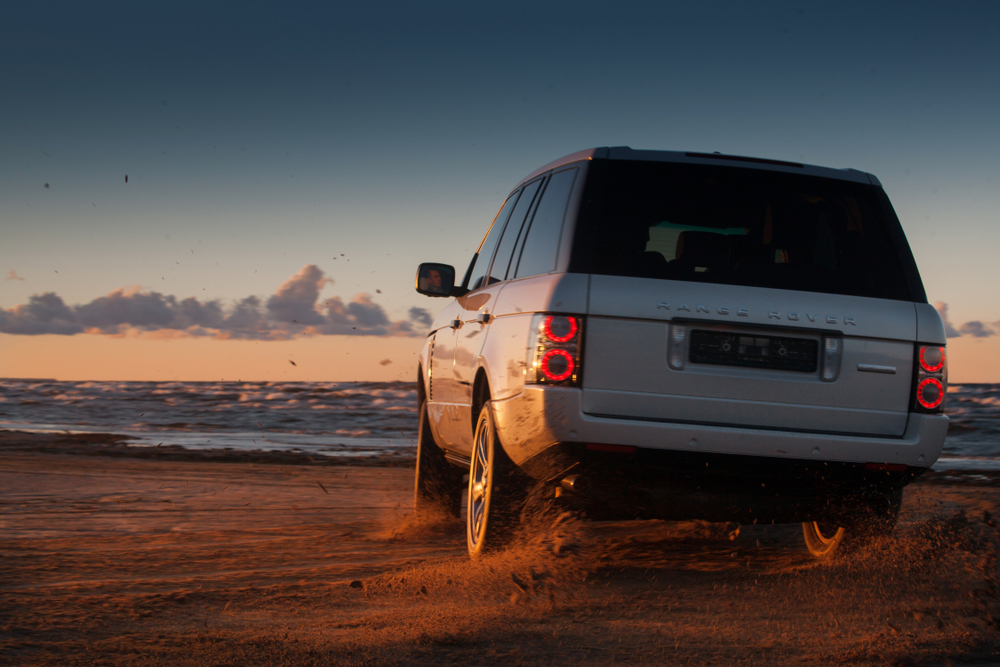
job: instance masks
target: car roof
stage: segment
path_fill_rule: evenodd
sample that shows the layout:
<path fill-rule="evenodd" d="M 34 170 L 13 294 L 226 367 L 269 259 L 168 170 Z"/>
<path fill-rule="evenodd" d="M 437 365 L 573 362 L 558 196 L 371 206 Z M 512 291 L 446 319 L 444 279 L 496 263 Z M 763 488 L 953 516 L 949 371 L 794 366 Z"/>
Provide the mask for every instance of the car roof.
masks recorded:
<path fill-rule="evenodd" d="M 677 151 L 638 150 L 625 146 L 592 148 L 576 152 L 549 163 L 534 171 L 523 179 L 514 189 L 544 173 L 564 165 L 585 160 L 600 159 L 645 161 L 702 164 L 708 164 L 797 173 L 862 183 L 870 183 L 877 186 L 882 185 L 874 175 L 851 168 L 837 169 L 770 159 L 730 155 L 724 155 L 718 152 L 708 153 Z"/>

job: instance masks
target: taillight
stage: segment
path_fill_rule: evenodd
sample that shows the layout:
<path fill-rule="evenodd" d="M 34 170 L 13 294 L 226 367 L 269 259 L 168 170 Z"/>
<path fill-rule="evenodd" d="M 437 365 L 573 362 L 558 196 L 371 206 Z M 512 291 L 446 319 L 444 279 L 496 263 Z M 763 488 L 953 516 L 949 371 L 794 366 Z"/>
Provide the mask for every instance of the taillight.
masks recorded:
<path fill-rule="evenodd" d="M 543 326 L 546 340 L 557 343 L 563 343 L 571 341 L 578 330 L 577 318 L 573 317 L 553 316 L 545 317 Z"/>
<path fill-rule="evenodd" d="M 580 386 L 580 354 L 583 320 L 575 316 L 536 314 L 533 319 L 528 355 L 527 383 L 555 384 L 569 386 Z"/>
<path fill-rule="evenodd" d="M 541 372 L 546 379 L 553 382 L 560 382 L 571 377 L 575 369 L 575 362 L 572 356 L 566 350 L 559 349 L 545 351 L 541 361 Z"/>
<path fill-rule="evenodd" d="M 919 355 L 921 368 L 928 373 L 934 373 L 942 370 L 944 366 L 946 357 L 945 348 L 936 346 L 921 346 Z"/>
<path fill-rule="evenodd" d="M 915 388 L 912 407 L 915 411 L 939 413 L 943 411 L 945 397 L 947 389 L 947 369 L 946 350 L 945 346 L 923 345 L 918 344 L 916 352 L 916 376 L 914 384 Z"/>

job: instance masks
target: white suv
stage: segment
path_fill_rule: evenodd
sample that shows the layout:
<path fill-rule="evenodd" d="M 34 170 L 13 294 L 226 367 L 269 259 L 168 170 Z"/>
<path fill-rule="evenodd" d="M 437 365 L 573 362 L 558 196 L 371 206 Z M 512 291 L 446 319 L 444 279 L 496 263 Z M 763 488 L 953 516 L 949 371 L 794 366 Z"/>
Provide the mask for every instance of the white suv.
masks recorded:
<path fill-rule="evenodd" d="M 830 555 L 842 541 L 892 531 L 905 487 L 937 460 L 947 432 L 945 335 L 941 319 L 928 302 L 903 230 L 877 178 L 863 172 L 728 155 L 634 150 L 620 147 L 584 150 L 547 165 L 527 176 L 506 199 L 460 282 L 448 264 L 420 264 L 416 291 L 431 296 L 455 297 L 435 320 L 418 361 L 420 426 L 415 495 L 418 506 L 437 506 L 459 514 L 463 487 L 468 491 L 467 542 L 472 557 L 508 541 L 529 487 L 540 482 L 591 517 L 731 520 L 746 523 L 803 522 L 807 547 L 817 556 Z"/>

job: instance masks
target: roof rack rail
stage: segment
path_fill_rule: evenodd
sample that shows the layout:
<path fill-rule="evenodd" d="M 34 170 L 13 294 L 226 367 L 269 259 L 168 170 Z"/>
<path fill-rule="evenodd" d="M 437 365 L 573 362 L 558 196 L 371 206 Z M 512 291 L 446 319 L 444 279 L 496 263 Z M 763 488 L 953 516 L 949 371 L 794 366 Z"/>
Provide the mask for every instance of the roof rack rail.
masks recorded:
<path fill-rule="evenodd" d="M 760 158 L 726 155 L 718 153 L 700 153 L 686 152 L 685 156 L 689 157 L 707 159 L 715 159 L 731 161 L 747 162 L 758 163 L 789 167 L 804 168 L 804 165 L 799 163 Z"/>

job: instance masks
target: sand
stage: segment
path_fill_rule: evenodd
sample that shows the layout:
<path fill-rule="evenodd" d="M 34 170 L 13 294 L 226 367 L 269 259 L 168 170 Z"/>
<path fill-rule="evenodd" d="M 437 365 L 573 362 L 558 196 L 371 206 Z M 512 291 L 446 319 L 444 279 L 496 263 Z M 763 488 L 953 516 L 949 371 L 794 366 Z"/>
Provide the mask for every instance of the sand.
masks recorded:
<path fill-rule="evenodd" d="M 806 555 L 799 526 L 743 526 L 689 522 L 586 522 L 538 502 L 516 547 L 473 563 L 465 556 L 463 526 L 457 519 L 412 517 L 412 469 L 397 462 L 362 461 L 343 466 L 275 459 L 226 460 L 225 454 L 136 456 L 106 435 L 103 447 L 64 436 L 32 436 L 0 432 L 0 663 L 20 665 L 447 665 L 492 664 L 563 665 L 743 664 L 958 665 L 993 659 L 1000 653 L 999 529 L 992 517 L 1000 513 L 1000 486 L 990 477 L 936 474 L 909 487 L 895 537 L 826 563 Z"/>

